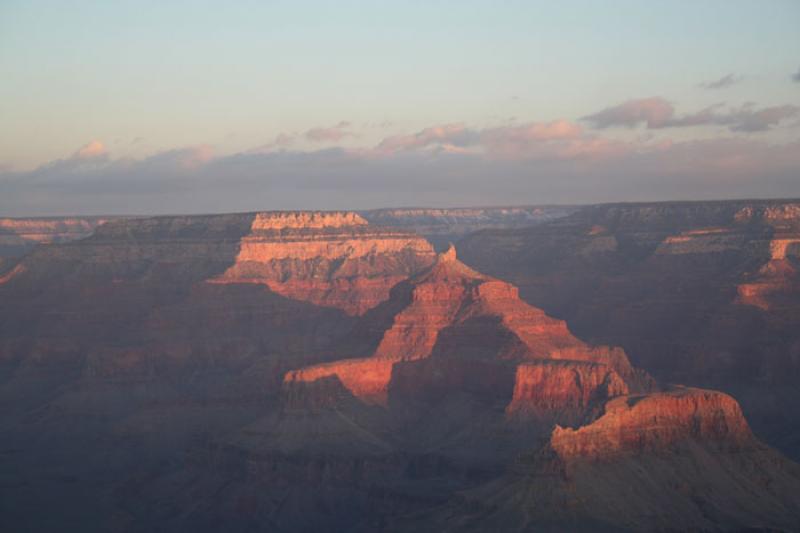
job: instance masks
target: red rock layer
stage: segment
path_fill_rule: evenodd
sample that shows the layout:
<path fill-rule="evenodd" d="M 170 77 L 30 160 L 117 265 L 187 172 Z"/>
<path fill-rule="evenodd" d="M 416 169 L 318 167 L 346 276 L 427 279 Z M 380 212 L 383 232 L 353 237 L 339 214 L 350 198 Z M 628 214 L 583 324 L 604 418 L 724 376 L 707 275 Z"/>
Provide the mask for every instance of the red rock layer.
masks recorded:
<path fill-rule="evenodd" d="M 510 418 L 526 420 L 531 419 L 543 422 L 558 421 L 563 424 L 576 424 L 594 407 L 599 407 L 609 399 L 630 393 L 627 385 L 615 371 L 606 365 L 586 362 L 564 361 L 541 361 L 520 364 L 517 368 L 512 400 L 506 408 L 506 413 Z"/>
<path fill-rule="evenodd" d="M 337 378 L 346 389 L 355 396 L 368 403 L 385 404 L 387 399 L 387 387 L 391 377 L 394 361 L 386 359 L 372 358 L 363 358 L 361 359 L 349 359 L 326 364 L 313 366 L 288 372 L 285 377 L 284 382 L 287 387 L 291 388 L 303 383 L 310 384 L 326 379 Z"/>
<path fill-rule="evenodd" d="M 643 371 L 635 369 L 631 364 L 624 350 L 620 347 L 598 346 L 583 345 L 564 349 L 553 350 L 548 354 L 548 358 L 557 360 L 580 361 L 595 363 L 605 365 L 614 370 L 627 384 L 631 388 L 631 392 L 642 392 L 652 390 L 655 385 L 652 379 Z"/>
<path fill-rule="evenodd" d="M 738 302 L 747 305 L 751 305 L 766 311 L 771 308 L 770 295 L 786 291 L 791 287 L 793 279 L 797 276 L 797 269 L 792 263 L 790 258 L 800 246 L 800 238 L 775 238 L 770 243 L 770 260 L 759 269 L 757 277 L 753 282 L 738 285 Z"/>
<path fill-rule="evenodd" d="M 729 396 L 720 392 L 691 388 L 679 388 L 672 391 L 639 396 L 624 396 L 613 399 L 606 404 L 604 414 L 594 422 L 578 429 L 556 427 L 551 437 L 551 446 L 563 459 L 585 458 L 596 459 L 627 453 L 655 452 L 662 451 L 677 443 L 694 440 L 734 447 L 751 441 L 753 437 L 737 402 Z"/>
<path fill-rule="evenodd" d="M 472 289 L 486 278 L 457 261 L 454 254 L 454 248 L 438 257 L 437 262 L 432 268 L 412 281 L 413 288 L 411 304 L 395 316 L 392 326 L 385 333 L 373 357 L 390 359 L 395 361 L 420 359 L 430 355 L 442 330 L 453 323 L 458 312 L 469 297 Z"/>
<path fill-rule="evenodd" d="M 535 372 L 542 360 L 555 359 L 563 361 L 552 365 L 553 372 L 540 378 L 555 377 L 551 385 L 567 400 L 566 409 L 578 410 L 587 406 L 595 395 L 605 398 L 629 392 L 624 380 L 635 375 L 622 349 L 587 346 L 571 334 L 563 321 L 554 319 L 520 300 L 516 288 L 509 284 L 478 273 L 457 260 L 452 248 L 441 255 L 430 269 L 409 280 L 411 291 L 411 302 L 397 314 L 371 357 L 363 359 L 350 359 L 290 372 L 285 377 L 285 383 L 311 382 L 324 377 L 338 376 L 344 386 L 354 395 L 365 401 L 386 404 L 392 379 L 396 390 L 413 395 L 415 386 L 420 393 L 430 394 L 456 388 L 509 398 L 513 387 L 513 364 L 535 361 L 528 370 L 520 370 L 518 374 L 524 383 L 527 372 Z M 512 412 L 538 412 L 547 407 L 535 399 L 520 382 L 520 394 L 510 408 Z M 430 364 L 396 367 L 394 363 L 418 361 L 432 357 Z"/>
<path fill-rule="evenodd" d="M 417 360 L 430 356 L 441 330 L 450 325 L 464 302 L 471 287 L 485 278 L 457 262 L 453 252 L 440 255 L 435 265 L 412 281 L 412 294 L 410 304 L 395 316 L 392 324 L 384 334 L 372 357 L 361 359 L 350 359 L 307 368 L 287 373 L 284 383 L 311 382 L 324 377 L 337 376 L 350 392 L 364 401 L 385 404 L 394 362 Z"/>
<path fill-rule="evenodd" d="M 209 281 L 215 283 L 262 283 L 283 296 L 320 305 L 339 308 L 352 315 L 360 315 L 387 299 L 391 288 L 399 282 L 431 264 L 435 257 L 432 246 L 422 238 L 414 234 L 386 228 L 370 228 L 366 221 L 355 213 L 319 213 L 261 213 L 254 216 L 249 234 L 241 239 L 240 249 L 234 264 L 221 275 Z"/>
<path fill-rule="evenodd" d="M 570 333 L 565 322 L 549 317 L 540 309 L 530 306 L 519 298 L 517 287 L 503 281 L 487 278 L 487 281 L 476 287 L 473 295 L 475 303 L 464 315 L 464 319 L 474 316 L 494 316 L 499 317 L 504 328 L 514 333 L 527 348 L 527 358 L 548 358 L 553 351 L 572 348 L 577 349 L 586 346 Z"/>

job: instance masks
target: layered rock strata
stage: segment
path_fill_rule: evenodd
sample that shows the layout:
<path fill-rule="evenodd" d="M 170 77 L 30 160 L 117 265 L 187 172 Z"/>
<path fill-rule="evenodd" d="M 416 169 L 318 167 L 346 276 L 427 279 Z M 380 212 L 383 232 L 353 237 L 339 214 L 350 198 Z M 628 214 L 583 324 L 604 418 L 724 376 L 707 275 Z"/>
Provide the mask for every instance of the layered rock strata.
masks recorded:
<path fill-rule="evenodd" d="M 753 436 L 736 401 L 728 395 L 719 392 L 692 388 L 676 388 L 669 391 L 643 395 L 621 396 L 606 403 L 603 415 L 592 423 L 577 429 L 556 427 L 551 438 L 551 446 L 562 459 L 601 459 L 627 453 L 667 453 L 674 445 L 690 440 L 723 445 L 729 448 L 753 442 Z"/>
<path fill-rule="evenodd" d="M 590 347 L 573 336 L 564 322 L 546 316 L 542 311 L 522 302 L 512 285 L 476 272 L 459 261 L 453 246 L 449 250 L 438 255 L 436 263 L 427 270 L 408 280 L 411 294 L 410 302 L 396 314 L 371 357 L 342 360 L 288 372 L 284 380 L 287 386 L 335 377 L 355 396 L 367 402 L 386 405 L 390 390 L 413 394 L 412 387 L 427 385 L 448 389 L 469 386 L 490 395 L 492 387 L 499 396 L 505 394 L 512 400 L 508 411 L 518 417 L 527 413 L 540 414 L 547 407 L 527 392 L 535 373 L 549 371 L 541 378 L 568 398 L 563 409 L 575 411 L 601 399 L 650 386 L 648 381 L 639 379 L 622 350 L 605 347 Z M 556 409 L 559 398 L 553 397 L 551 408 Z M 410 364 L 429 359 L 425 364 Z M 574 383 L 584 379 L 586 383 Z"/>
<path fill-rule="evenodd" d="M 361 315 L 388 298 L 389 292 L 394 285 L 430 264 L 435 256 L 430 244 L 419 236 L 403 231 L 369 226 L 366 220 L 356 213 L 338 213 L 258 213 L 253 219 L 249 232 L 241 238 L 239 251 L 233 264 L 223 274 L 209 281 L 216 283 L 259 283 L 286 297 L 341 309 L 352 315 Z"/>

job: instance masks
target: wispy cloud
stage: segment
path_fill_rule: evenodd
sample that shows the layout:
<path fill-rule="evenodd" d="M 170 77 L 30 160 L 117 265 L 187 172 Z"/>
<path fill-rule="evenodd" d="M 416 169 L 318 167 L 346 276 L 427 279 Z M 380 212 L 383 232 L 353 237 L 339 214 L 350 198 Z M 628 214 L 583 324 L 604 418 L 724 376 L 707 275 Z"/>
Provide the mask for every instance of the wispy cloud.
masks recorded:
<path fill-rule="evenodd" d="M 352 124 L 347 121 L 342 121 L 330 127 L 316 127 L 308 129 L 304 133 L 296 132 L 281 132 L 271 141 L 253 148 L 247 152 L 252 153 L 268 152 L 276 150 L 285 150 L 296 145 L 300 141 L 304 140 L 313 143 L 333 143 L 338 142 L 348 137 L 354 137 L 356 136 L 352 129 Z"/>
<path fill-rule="evenodd" d="M 712 90 L 717 89 L 721 89 L 729 87 L 738 83 L 742 81 L 743 77 L 738 75 L 734 75 L 733 73 L 730 73 L 716 80 L 700 83 L 699 87 Z"/>
<path fill-rule="evenodd" d="M 310 129 L 304 133 L 306 138 L 307 139 L 314 142 L 338 142 L 345 138 L 354 136 L 354 132 L 350 131 L 351 123 L 347 121 L 342 121 L 335 125 L 330 127 L 318 127 Z"/>
<path fill-rule="evenodd" d="M 768 130 L 786 120 L 800 115 L 800 107 L 789 104 L 760 108 L 751 103 L 723 110 L 723 105 L 719 104 L 703 109 L 698 112 L 677 116 L 673 104 L 660 97 L 631 100 L 584 117 L 581 119 L 598 129 L 617 127 L 635 127 L 643 124 L 649 129 L 655 129 L 712 125 L 725 126 L 736 132 L 758 132 Z"/>
<path fill-rule="evenodd" d="M 799 82 L 800 84 L 800 68 L 797 69 L 799 70 L 792 75 L 792 80 L 795 82 Z"/>
<path fill-rule="evenodd" d="M 522 124 L 485 128 L 471 128 L 461 123 L 446 124 L 429 127 L 412 134 L 391 136 L 384 139 L 372 150 L 377 154 L 389 155 L 406 152 L 423 151 L 470 154 L 491 158 L 510 159 L 533 159 L 595 157 L 611 155 L 625 150 L 623 144 L 587 134 L 579 124 L 566 120 L 558 120 L 549 122 L 531 122 Z"/>
<path fill-rule="evenodd" d="M 752 106 L 744 105 L 740 108 L 732 111 L 727 116 L 721 115 L 718 119 L 720 124 L 729 124 L 732 131 L 754 132 L 767 130 L 786 119 L 797 117 L 800 113 L 800 107 L 793 105 L 783 105 L 757 109 Z"/>
<path fill-rule="evenodd" d="M 649 129 L 662 127 L 674 116 L 674 106 L 665 99 L 660 97 L 650 97 L 646 98 L 629 100 L 620 104 L 606 108 L 596 113 L 581 118 L 598 129 L 620 126 L 629 127 L 634 127 L 644 123 Z"/>

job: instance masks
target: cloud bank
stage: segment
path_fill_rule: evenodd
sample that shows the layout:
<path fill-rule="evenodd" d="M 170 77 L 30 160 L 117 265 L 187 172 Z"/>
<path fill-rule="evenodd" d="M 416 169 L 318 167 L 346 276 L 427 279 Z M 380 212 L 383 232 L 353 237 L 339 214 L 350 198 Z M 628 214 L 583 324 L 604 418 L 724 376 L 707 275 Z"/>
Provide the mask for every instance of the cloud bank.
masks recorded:
<path fill-rule="evenodd" d="M 27 172 L 0 171 L 0 214 L 7 216 L 76 214 L 139 214 L 247 211 L 270 209 L 352 209 L 406 205 L 431 206 L 601 202 L 605 201 L 800 196 L 800 141 L 771 144 L 749 136 L 678 142 L 641 140 L 625 142 L 611 139 L 566 119 L 495 127 L 476 128 L 457 123 L 434 125 L 409 134 L 389 136 L 374 145 L 360 148 L 288 149 L 291 143 L 280 137 L 272 143 L 274 150 L 253 150 L 216 157 L 209 147 L 199 146 L 165 151 L 142 159 L 113 158 L 99 142 L 91 142 L 66 159 L 57 160 Z M 722 121 L 733 130 L 756 131 L 781 120 L 792 106 L 765 108 L 743 107 L 731 116 L 714 108 L 692 115 L 676 116 L 671 105 L 661 98 L 635 100 L 602 111 L 587 121 L 598 127 L 645 125 L 649 128 L 664 128 L 697 122 Z"/>

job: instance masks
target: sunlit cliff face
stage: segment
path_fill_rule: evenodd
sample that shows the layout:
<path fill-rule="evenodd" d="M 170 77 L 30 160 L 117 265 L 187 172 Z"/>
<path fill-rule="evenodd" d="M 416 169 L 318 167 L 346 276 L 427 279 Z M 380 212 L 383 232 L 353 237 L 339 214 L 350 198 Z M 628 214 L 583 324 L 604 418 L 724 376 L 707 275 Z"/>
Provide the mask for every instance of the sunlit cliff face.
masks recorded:
<path fill-rule="evenodd" d="M 558 410 L 578 412 L 603 399 L 625 393 L 629 390 L 623 379 L 636 379 L 622 350 L 589 347 L 571 335 L 564 322 L 547 317 L 542 311 L 520 301 L 516 288 L 509 284 L 480 274 L 457 260 L 455 248 L 451 246 L 447 251 L 439 254 L 433 266 L 407 281 L 411 292 L 411 300 L 394 318 L 371 357 L 346 360 L 290 371 L 283 380 L 290 386 L 335 377 L 355 396 L 365 401 L 386 405 L 395 363 L 452 357 L 455 364 L 471 365 L 465 354 L 472 339 L 455 333 L 442 337 L 446 331 L 469 331 L 469 323 L 487 320 L 493 324 L 494 331 L 483 333 L 510 340 L 498 353 L 486 353 L 484 359 L 504 364 L 521 364 L 506 386 L 512 401 L 507 410 L 518 418 L 548 410 Z M 531 383 L 537 380 L 558 390 L 557 394 L 542 399 L 531 393 Z M 543 367 L 522 362 L 527 360 L 551 361 Z M 473 372 L 477 378 L 486 361 L 479 361 Z M 584 366 L 569 367 L 575 361 L 585 362 Z M 458 375 L 452 366 L 448 372 Z M 451 386 L 458 387 L 458 377 Z"/>
<path fill-rule="evenodd" d="M 435 255 L 432 246 L 420 236 L 407 232 L 369 226 L 366 220 L 354 213 L 262 213 L 255 215 L 250 232 L 241 239 L 239 252 L 234 263 L 222 275 L 209 281 L 213 283 L 259 283 L 286 297 L 341 309 L 351 315 L 361 315 L 387 299 L 392 286 L 431 263 Z"/>

